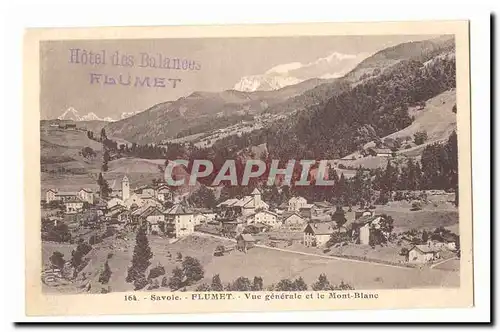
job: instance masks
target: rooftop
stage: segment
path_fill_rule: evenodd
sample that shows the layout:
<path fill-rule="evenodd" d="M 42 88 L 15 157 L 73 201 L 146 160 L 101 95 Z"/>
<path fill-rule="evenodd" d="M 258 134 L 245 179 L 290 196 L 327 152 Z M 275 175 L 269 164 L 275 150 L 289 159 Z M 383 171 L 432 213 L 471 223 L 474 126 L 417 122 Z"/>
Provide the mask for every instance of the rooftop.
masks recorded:
<path fill-rule="evenodd" d="M 312 232 L 314 234 L 319 235 L 332 234 L 334 230 L 334 229 L 331 223 L 311 223 L 305 228 L 304 232 L 308 231 L 308 230 Z"/>

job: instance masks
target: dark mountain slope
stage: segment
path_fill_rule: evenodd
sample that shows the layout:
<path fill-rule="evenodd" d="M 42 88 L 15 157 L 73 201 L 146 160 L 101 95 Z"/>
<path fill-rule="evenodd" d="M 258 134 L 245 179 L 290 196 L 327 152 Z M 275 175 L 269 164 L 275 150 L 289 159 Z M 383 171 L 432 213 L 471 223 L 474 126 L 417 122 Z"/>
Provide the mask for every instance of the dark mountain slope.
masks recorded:
<path fill-rule="evenodd" d="M 408 108 L 422 102 L 447 90 L 455 87 L 455 61 L 454 50 L 447 39 L 438 46 L 433 46 L 436 42 L 418 44 L 425 48 L 420 51 L 413 43 L 408 52 L 403 52 L 404 56 L 420 52 L 421 57 L 414 57 L 397 61 L 376 76 L 367 78 L 349 90 L 333 97 L 324 105 L 317 105 L 308 112 L 304 112 L 273 127 L 268 131 L 275 133 L 268 142 L 270 154 L 281 159 L 286 159 L 291 156 L 298 158 L 303 157 L 329 159 L 341 157 L 357 149 L 363 144 L 378 137 L 384 137 L 411 124 L 413 120 L 408 113 Z M 392 60 L 397 57 L 392 49 L 387 52 Z M 359 65 L 365 69 L 369 63 L 379 63 L 371 60 Z M 348 74 L 346 80 L 357 72 Z M 381 58 L 380 54 L 375 56 Z"/>

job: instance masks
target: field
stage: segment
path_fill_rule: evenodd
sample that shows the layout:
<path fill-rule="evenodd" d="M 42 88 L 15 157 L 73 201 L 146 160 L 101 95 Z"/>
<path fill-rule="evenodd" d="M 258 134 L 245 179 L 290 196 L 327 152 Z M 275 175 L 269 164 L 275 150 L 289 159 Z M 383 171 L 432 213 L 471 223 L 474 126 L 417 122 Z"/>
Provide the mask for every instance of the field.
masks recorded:
<path fill-rule="evenodd" d="M 252 248 L 246 253 L 234 251 L 221 257 L 213 256 L 214 249 L 220 244 L 235 244 L 228 240 L 218 239 L 207 236 L 192 235 L 171 244 L 164 238 L 152 236 L 148 238 L 154 255 L 150 269 L 160 263 L 165 267 L 167 279 L 174 268 L 180 265 L 176 260 L 177 253 L 197 258 L 204 267 L 206 277 L 198 283 L 210 283 L 213 275 L 219 274 L 224 284 L 231 282 L 241 276 L 251 279 L 255 276 L 263 277 L 265 287 L 275 283 L 282 279 L 302 277 L 308 285 L 313 284 L 321 273 L 325 273 L 332 283 L 346 282 L 358 289 L 447 287 L 459 287 L 459 275 L 457 271 L 449 271 L 442 269 L 430 269 L 426 267 L 415 269 L 377 265 L 363 262 L 336 260 L 324 257 L 316 257 L 258 247 Z M 96 281 L 109 253 L 113 254 L 109 261 L 112 274 L 109 285 L 113 291 L 130 291 L 134 287 L 125 281 L 127 270 L 131 260 L 135 241 L 132 234 L 125 240 L 109 239 L 98 245 L 88 254 L 90 261 L 83 271 L 86 275 L 86 279 L 91 281 L 93 291 L 99 291 L 103 286 Z M 46 265 L 50 256 L 54 250 L 62 251 L 66 259 L 70 259 L 74 245 L 43 243 L 43 261 Z M 52 292 L 75 292 L 79 289 L 76 284 L 72 287 L 50 288 L 45 290 Z M 194 290 L 196 285 L 187 288 Z"/>

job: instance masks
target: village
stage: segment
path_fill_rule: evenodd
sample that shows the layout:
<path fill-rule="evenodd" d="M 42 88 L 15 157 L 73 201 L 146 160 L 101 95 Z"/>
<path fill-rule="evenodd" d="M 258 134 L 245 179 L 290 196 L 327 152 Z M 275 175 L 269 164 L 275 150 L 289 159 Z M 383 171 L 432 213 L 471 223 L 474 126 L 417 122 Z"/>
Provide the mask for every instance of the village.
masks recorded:
<path fill-rule="evenodd" d="M 443 260 L 448 260 L 459 255 L 459 240 L 457 235 L 443 228 L 418 230 L 414 229 L 398 233 L 393 232 L 393 217 L 378 213 L 372 208 L 349 209 L 326 202 L 308 202 L 304 197 L 294 196 L 279 206 L 273 207 L 263 199 L 261 191 L 256 187 L 249 195 L 238 198 L 230 198 L 220 202 L 212 209 L 190 205 L 181 196 L 176 196 L 164 182 L 132 188 L 126 174 L 121 181 L 121 185 L 113 189 L 106 199 L 100 198 L 100 193 L 84 188 L 74 192 L 66 192 L 55 189 L 48 189 L 41 209 L 52 211 L 41 221 L 54 227 L 64 223 L 74 225 L 70 229 L 72 242 L 79 240 L 94 241 L 98 234 L 115 234 L 121 232 L 136 232 L 139 227 L 144 227 L 148 235 L 161 237 L 167 243 L 173 243 L 192 234 L 201 234 L 235 241 L 235 245 L 217 247 L 213 254 L 218 257 L 234 250 L 246 251 L 256 246 L 345 257 L 397 265 L 416 266 L 435 264 Z"/>

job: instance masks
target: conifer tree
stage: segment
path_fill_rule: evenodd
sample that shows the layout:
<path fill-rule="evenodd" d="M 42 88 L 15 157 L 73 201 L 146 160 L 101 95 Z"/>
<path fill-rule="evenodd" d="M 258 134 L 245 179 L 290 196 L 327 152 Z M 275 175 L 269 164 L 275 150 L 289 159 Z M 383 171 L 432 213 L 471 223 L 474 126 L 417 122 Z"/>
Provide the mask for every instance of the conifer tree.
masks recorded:
<path fill-rule="evenodd" d="M 146 234 L 145 227 L 140 227 L 136 236 L 136 243 L 133 254 L 132 263 L 128 270 L 128 274 L 125 280 L 130 283 L 145 278 L 145 273 L 147 269 L 151 263 L 150 261 L 153 256 Z"/>
<path fill-rule="evenodd" d="M 109 266 L 108 260 L 106 260 L 103 271 L 101 273 L 99 278 L 99 282 L 103 284 L 107 284 L 108 283 L 112 273 Z"/>
<path fill-rule="evenodd" d="M 214 291 L 223 291 L 223 287 L 219 274 L 217 274 L 213 276 L 211 286 L 211 290 Z"/>

